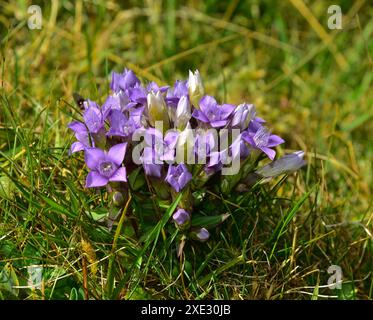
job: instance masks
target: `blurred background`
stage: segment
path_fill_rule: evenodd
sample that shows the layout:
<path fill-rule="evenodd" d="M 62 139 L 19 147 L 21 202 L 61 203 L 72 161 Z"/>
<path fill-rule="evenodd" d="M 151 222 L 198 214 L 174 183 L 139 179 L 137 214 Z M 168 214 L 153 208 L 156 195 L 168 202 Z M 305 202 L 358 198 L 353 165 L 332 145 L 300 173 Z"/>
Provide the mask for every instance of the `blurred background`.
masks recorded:
<path fill-rule="evenodd" d="M 279 149 L 280 154 L 293 150 L 305 150 L 311 166 L 307 172 L 307 179 L 319 181 L 321 186 L 319 195 L 315 200 L 318 206 L 315 229 L 330 224 L 342 225 L 337 237 L 347 236 L 348 242 L 333 240 L 316 250 L 341 250 L 340 257 L 355 250 L 354 243 L 363 244 L 370 256 L 373 251 L 371 238 L 372 206 L 373 119 L 372 60 L 373 7 L 371 1 L 357 0 L 308 1 L 304 0 L 274 1 L 266 0 L 196 1 L 156 0 L 132 1 L 70 1 L 66 0 L 38 1 L 0 1 L 0 34 L 1 48 L 0 91 L 19 121 L 13 124 L 19 129 L 26 128 L 33 139 L 54 148 L 66 148 L 71 136 L 66 126 L 70 120 L 73 91 L 102 104 L 109 90 L 110 72 L 130 68 L 143 79 L 164 84 L 187 78 L 188 70 L 199 69 L 208 94 L 216 96 L 218 100 L 234 104 L 244 101 L 256 104 L 259 115 L 267 120 L 274 133 L 284 137 L 286 145 Z M 8 124 L 3 111 L 0 115 L 0 150 L 8 156 L 11 152 L 21 164 L 27 161 L 27 154 L 15 149 L 16 144 L 10 137 Z M 338 5 L 342 13 L 342 29 L 329 29 L 328 22 L 331 16 L 327 9 L 332 5 Z M 35 23 L 34 12 L 28 12 L 29 5 L 40 5 L 42 21 L 40 29 L 30 29 L 28 23 Z M 371 279 L 361 291 L 361 297 L 367 297 L 373 288 Z M 364 221 L 364 228 L 346 230 L 342 226 Z M 15 223 L 9 215 L 3 226 Z M 353 270 L 352 257 L 345 268 Z M 0 164 L 5 168 L 9 164 L 4 157 Z M 356 250 L 356 260 L 362 251 Z M 27 174 L 19 179 L 28 180 Z"/>

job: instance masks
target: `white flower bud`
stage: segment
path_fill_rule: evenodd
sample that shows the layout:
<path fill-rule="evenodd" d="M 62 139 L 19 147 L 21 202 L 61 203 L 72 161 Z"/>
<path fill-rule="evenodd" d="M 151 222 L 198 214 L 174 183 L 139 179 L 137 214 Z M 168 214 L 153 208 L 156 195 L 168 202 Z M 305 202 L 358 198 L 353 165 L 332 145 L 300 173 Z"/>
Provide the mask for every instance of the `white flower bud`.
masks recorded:
<path fill-rule="evenodd" d="M 147 103 L 149 122 L 152 126 L 155 126 L 155 122 L 160 121 L 164 122 L 163 123 L 163 127 L 167 130 L 169 127 L 169 120 L 166 103 L 160 91 L 159 91 L 155 94 L 152 92 L 149 93 L 147 97 Z"/>
<path fill-rule="evenodd" d="M 176 161 L 177 163 L 181 163 L 194 164 L 195 161 L 194 156 L 194 148 L 195 138 L 189 122 L 186 125 L 185 129 L 178 135 L 178 138 L 176 146 Z"/>
<path fill-rule="evenodd" d="M 255 118 L 256 112 L 255 106 L 252 104 L 248 104 L 244 103 L 237 106 L 233 113 L 232 122 L 232 126 L 234 127 L 238 127 L 244 130 L 248 127 L 251 120 Z"/>
<path fill-rule="evenodd" d="M 175 126 L 179 129 L 184 129 L 191 117 L 191 108 L 189 100 L 187 96 L 182 96 L 178 104 L 176 109 L 175 120 Z"/>
<path fill-rule="evenodd" d="M 286 155 L 257 170 L 256 173 L 266 178 L 273 177 L 286 173 L 290 173 L 299 169 L 307 163 L 303 159 L 304 155 L 304 151 L 298 151 L 291 154 Z"/>
<path fill-rule="evenodd" d="M 188 88 L 190 100 L 194 106 L 198 109 L 199 109 L 199 101 L 204 95 L 204 89 L 200 75 L 198 70 L 196 70 L 193 74 L 193 72 L 189 70 Z"/>

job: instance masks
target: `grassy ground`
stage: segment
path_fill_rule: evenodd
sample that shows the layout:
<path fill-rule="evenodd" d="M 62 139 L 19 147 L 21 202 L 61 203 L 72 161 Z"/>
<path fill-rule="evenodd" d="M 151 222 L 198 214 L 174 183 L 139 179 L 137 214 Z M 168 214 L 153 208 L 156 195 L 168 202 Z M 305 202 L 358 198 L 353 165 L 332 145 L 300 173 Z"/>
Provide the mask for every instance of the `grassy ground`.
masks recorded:
<path fill-rule="evenodd" d="M 42 5 L 43 23 L 41 30 L 28 30 L 27 25 L 27 1 L 0 1 L 1 66 L 0 71 L 0 244 L 0 298 L 39 299 L 115 298 L 234 299 L 373 299 L 372 187 L 373 133 L 372 56 L 373 8 L 368 1 L 255 1 L 188 1 L 184 4 L 174 1 L 128 1 L 124 6 L 112 1 L 55 1 Z M 200 211 L 231 213 L 231 217 L 213 231 L 211 239 L 205 244 L 187 243 L 184 260 L 178 261 L 172 235 L 160 236 L 160 224 L 153 223 L 151 236 L 137 238 L 133 232 L 129 218 L 124 220 L 122 232 L 109 232 L 94 219 L 105 211 L 105 194 L 88 191 L 83 187 L 86 171 L 82 166 L 82 156 L 67 156 L 72 137 L 66 126 L 76 114 L 72 107 L 74 90 L 100 103 L 109 90 L 108 75 L 111 70 L 121 71 L 124 67 L 131 68 L 144 79 L 166 83 L 186 77 L 188 69 L 200 69 L 207 92 L 231 103 L 244 101 L 256 103 L 259 114 L 288 142 L 278 152 L 303 149 L 307 152 L 308 165 L 297 174 L 275 180 L 243 195 L 233 194 L 227 198 L 211 193 Z M 43 266 L 43 284 L 40 291 L 21 288 L 27 284 L 27 268 L 30 264 Z M 327 29 L 327 7 L 332 4 L 340 4 L 343 14 L 343 30 Z M 331 264 L 340 266 L 343 273 L 342 290 L 326 288 Z M 141 209 L 141 199 L 134 199 L 136 205 Z M 114 290 L 108 290 L 108 284 L 114 284 Z"/>

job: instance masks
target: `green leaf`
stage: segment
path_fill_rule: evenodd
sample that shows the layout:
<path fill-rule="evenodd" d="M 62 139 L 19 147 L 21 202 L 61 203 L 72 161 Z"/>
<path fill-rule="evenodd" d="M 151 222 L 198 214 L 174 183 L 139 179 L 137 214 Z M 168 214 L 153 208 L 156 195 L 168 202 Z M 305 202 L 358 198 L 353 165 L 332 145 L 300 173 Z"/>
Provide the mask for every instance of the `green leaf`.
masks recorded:
<path fill-rule="evenodd" d="M 144 176 L 141 174 L 140 173 L 142 169 L 142 167 L 140 167 L 136 169 L 128 176 L 128 182 L 132 190 L 136 191 L 140 189 L 144 186 L 146 182 Z"/>
<path fill-rule="evenodd" d="M 7 263 L 4 267 L 0 273 L 0 290 L 4 290 L 9 292 L 10 293 L 15 296 L 18 296 L 19 290 L 19 289 L 13 287 L 18 286 L 19 286 L 19 281 L 14 269 L 10 263 Z"/>
<path fill-rule="evenodd" d="M 64 214 L 70 217 L 74 218 L 75 216 L 73 213 L 65 209 L 64 207 L 53 200 L 43 195 L 39 195 L 42 200 L 46 202 L 50 207 L 52 210 L 58 213 Z"/>
<path fill-rule="evenodd" d="M 70 292 L 69 300 L 78 300 L 78 293 L 76 289 L 74 288 L 72 288 Z"/>
<path fill-rule="evenodd" d="M 11 196 L 15 188 L 15 186 L 11 179 L 8 178 L 10 177 L 4 176 L 0 176 L 0 196 L 6 198 L 11 198 Z"/>
<path fill-rule="evenodd" d="M 197 216 L 193 215 L 191 223 L 192 223 L 192 226 L 199 226 L 208 228 L 209 227 L 213 227 L 221 223 L 227 219 L 230 215 L 231 214 L 221 214 L 223 215 L 207 216 Z"/>

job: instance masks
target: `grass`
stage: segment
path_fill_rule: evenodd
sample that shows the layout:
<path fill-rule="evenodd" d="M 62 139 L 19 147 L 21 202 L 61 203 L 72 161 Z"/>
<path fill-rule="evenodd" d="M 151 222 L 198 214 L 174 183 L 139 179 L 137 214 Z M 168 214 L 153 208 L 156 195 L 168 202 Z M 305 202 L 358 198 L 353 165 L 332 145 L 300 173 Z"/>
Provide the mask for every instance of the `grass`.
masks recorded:
<path fill-rule="evenodd" d="M 373 299 L 372 182 L 373 145 L 372 118 L 372 58 L 373 8 L 368 1 L 241 1 L 187 1 L 184 5 L 177 1 L 129 1 L 125 6 L 113 1 L 55 1 L 42 5 L 43 25 L 42 30 L 29 30 L 26 25 L 28 1 L 0 1 L 1 68 L 0 93 L 0 298 L 29 299 L 116 299 L 120 298 L 191 299 Z M 198 68 L 203 77 L 207 92 L 231 103 L 254 102 L 259 112 L 287 142 L 279 153 L 302 149 L 306 151 L 308 165 L 298 173 L 257 186 L 245 194 L 233 193 L 227 196 L 212 192 L 197 208 L 201 213 L 230 214 L 229 218 L 212 230 L 212 238 L 205 244 L 186 242 L 182 259 L 177 259 L 176 234 L 167 222 L 177 202 L 170 205 L 161 220 L 152 219 L 153 206 L 150 200 L 132 195 L 133 212 L 126 212 L 110 232 L 98 221 L 106 212 L 106 193 L 84 190 L 85 171 L 81 156 L 68 157 L 68 149 L 73 137 L 65 126 L 77 115 L 72 96 L 75 91 L 100 103 L 108 91 L 109 72 L 130 67 L 144 79 L 165 83 L 186 77 L 188 69 Z M 337 2 L 343 11 L 343 30 L 327 29 L 327 7 Z M 42 290 L 26 289 L 29 265 L 43 266 Z M 330 265 L 339 265 L 343 272 L 343 288 L 335 291 L 327 287 Z M 137 235 L 132 227 L 137 221 L 141 227 Z"/>

